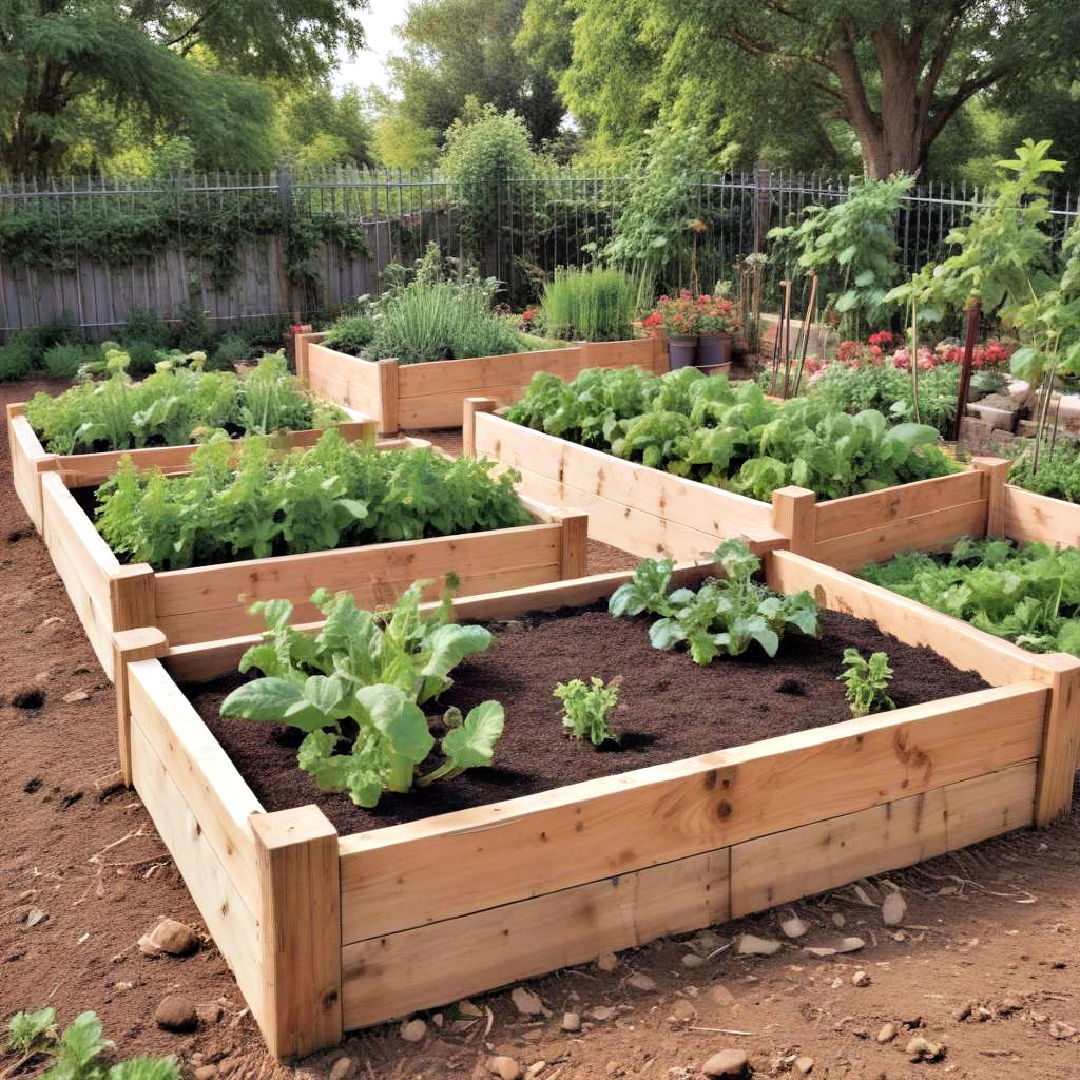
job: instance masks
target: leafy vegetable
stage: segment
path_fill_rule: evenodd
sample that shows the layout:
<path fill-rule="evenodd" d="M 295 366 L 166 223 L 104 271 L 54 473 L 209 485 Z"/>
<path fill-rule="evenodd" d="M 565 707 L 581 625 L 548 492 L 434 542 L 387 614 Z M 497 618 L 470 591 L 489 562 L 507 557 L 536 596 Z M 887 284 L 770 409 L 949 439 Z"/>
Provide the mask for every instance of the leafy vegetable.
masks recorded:
<path fill-rule="evenodd" d="M 495 463 L 463 457 L 451 460 L 426 447 L 381 451 L 370 445 L 346 441 L 338 430 L 330 428 L 313 448 L 282 452 L 261 441 L 247 441 L 238 448 L 220 433 L 192 453 L 190 473 L 170 478 L 156 471 L 141 472 L 128 458 L 98 491 L 97 526 L 115 553 L 161 570 L 372 543 L 450 535 L 524 525 L 532 521 L 513 489 L 514 474 L 490 475 Z"/>
<path fill-rule="evenodd" d="M 761 388 L 750 382 L 732 385 L 722 376 L 708 377 L 693 367 L 656 377 L 633 369 L 586 369 L 569 385 L 551 374 L 539 373 L 507 415 L 511 421 L 685 477 L 767 501 L 775 488 L 793 483 L 813 490 L 822 498 L 835 498 L 947 474 L 955 468 L 937 445 L 939 435 L 933 427 L 907 422 L 890 427 L 883 414 L 868 408 L 852 416 L 815 397 L 779 403 L 767 401 Z"/>
<path fill-rule="evenodd" d="M 721 651 L 733 656 L 742 654 L 755 641 L 769 657 L 775 656 L 784 633 L 791 626 L 815 638 L 819 633 L 819 608 L 808 591 L 791 596 L 775 593 L 752 580 L 760 562 L 743 540 L 728 540 L 718 547 L 714 557 L 726 573 L 725 579 L 708 578 L 696 592 L 685 587 L 669 592 L 671 573 L 669 561 L 644 560 L 635 571 L 633 581 L 619 588 L 609 602 L 609 610 L 616 616 L 649 612 L 661 617 L 650 626 L 650 640 L 656 649 L 667 650 L 684 643 L 696 664 L 709 664 Z"/>
<path fill-rule="evenodd" d="M 1016 547 L 1007 541 L 964 538 L 956 544 L 947 560 L 916 552 L 903 552 L 885 563 L 865 565 L 859 573 L 866 579 L 943 612 L 968 621 L 980 629 L 1010 640 L 1035 653 L 1061 651 L 1080 656 L 1080 549 L 1072 547 L 1055 550 L 1046 545 L 1033 543 Z"/>
<path fill-rule="evenodd" d="M 1043 455 L 1036 472 L 1033 445 L 1028 442 L 1016 456 L 1009 474 L 1009 481 L 1039 494 L 1080 504 L 1080 444 L 1061 439 L 1054 448 Z"/>
<path fill-rule="evenodd" d="M 588 739 L 596 747 L 607 741 L 618 742 L 618 734 L 607 724 L 607 713 L 617 705 L 620 679 L 616 678 L 606 685 L 599 677 L 592 676 L 588 687 L 580 678 L 556 684 L 554 696 L 563 703 L 563 727 L 568 729 L 573 738 L 581 740 Z"/>
<path fill-rule="evenodd" d="M 55 1009 L 49 1007 L 31 1012 L 19 1012 L 8 1021 L 6 1049 L 16 1055 L 17 1061 L 3 1075 L 12 1074 L 32 1062 L 43 1068 L 38 1059 L 52 1060 L 40 1073 L 41 1080 L 179 1080 L 180 1073 L 175 1058 L 137 1058 L 109 1065 L 102 1062 L 99 1057 L 114 1044 L 102 1038 L 102 1026 L 94 1011 L 82 1012 L 63 1032 L 58 1032 Z"/>
<path fill-rule="evenodd" d="M 466 658 L 488 650 L 492 637 L 484 627 L 452 623 L 450 601 L 457 581 L 449 575 L 442 605 L 431 615 L 420 614 L 423 581 L 413 583 L 390 612 L 379 614 L 357 608 L 352 594 L 319 590 L 310 597 L 325 616 L 325 625 L 313 636 L 291 627 L 292 605 L 283 599 L 257 603 L 251 610 L 264 616 L 267 626 L 261 642 L 247 650 L 238 667 L 242 673 L 258 669 L 263 675 L 235 689 L 221 705 L 221 715 L 292 726 L 306 733 L 298 751 L 298 764 L 323 790 L 347 793 L 357 806 L 375 807 L 384 790 L 399 792 L 457 776 L 466 769 L 490 764 L 505 721 L 501 704 L 487 700 L 463 717 L 457 708 L 447 709 L 442 719 L 445 732 L 439 745 L 445 761 L 423 776 L 416 777 L 417 768 L 430 756 L 436 742 L 421 706 L 453 685 L 449 673 Z"/>
<path fill-rule="evenodd" d="M 107 377 L 99 382 L 82 382 L 55 397 L 39 392 L 27 405 L 26 416 L 49 452 L 67 454 L 82 451 L 131 449 L 151 445 L 180 445 L 192 442 L 199 430 L 224 428 L 238 434 L 267 434 L 279 430 L 324 427 L 345 417 L 338 408 L 316 401 L 288 371 L 283 352 L 264 356 L 245 380 L 230 372 L 204 371 L 205 353 L 169 354 L 149 377 L 137 383 L 128 376 L 129 355 L 117 347 L 105 345 L 103 365 Z"/>
<path fill-rule="evenodd" d="M 895 709 L 895 704 L 886 692 L 893 675 L 886 652 L 873 652 L 867 661 L 856 648 L 846 648 L 843 657 L 845 671 L 836 678 L 847 686 L 845 692 L 853 717 L 861 717 L 873 713 Z"/>

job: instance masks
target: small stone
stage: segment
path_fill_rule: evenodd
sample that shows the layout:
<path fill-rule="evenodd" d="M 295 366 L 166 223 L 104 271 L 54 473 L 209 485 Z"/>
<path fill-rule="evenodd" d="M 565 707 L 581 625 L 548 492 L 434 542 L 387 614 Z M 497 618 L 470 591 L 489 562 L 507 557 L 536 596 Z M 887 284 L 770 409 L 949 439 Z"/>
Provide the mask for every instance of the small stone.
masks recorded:
<path fill-rule="evenodd" d="M 417 1043 L 423 1040 L 427 1032 L 427 1025 L 425 1021 L 419 1018 L 414 1019 L 404 1022 L 399 1029 L 399 1035 L 404 1041 L 412 1043 Z"/>
<path fill-rule="evenodd" d="M 831 921 L 835 927 L 841 929 L 845 927 L 847 923 L 846 917 L 841 912 L 836 912 L 831 915 Z"/>
<path fill-rule="evenodd" d="M 523 1075 L 523 1068 L 514 1058 L 502 1055 L 487 1058 L 486 1065 L 487 1071 L 503 1080 L 519 1080 Z"/>
<path fill-rule="evenodd" d="M 865 942 L 862 938 L 856 937 L 846 937 L 841 940 L 837 947 L 837 951 L 843 953 L 851 952 L 859 950 L 865 947 Z"/>
<path fill-rule="evenodd" d="M 901 892 L 890 892 L 885 898 L 882 905 L 882 918 L 885 926 L 897 926 L 902 923 L 906 912 L 907 904 Z"/>
<path fill-rule="evenodd" d="M 804 947 L 804 951 L 811 956 L 818 959 L 824 959 L 836 955 L 838 950 L 830 947 Z"/>
<path fill-rule="evenodd" d="M 349 1080 L 353 1075 L 356 1069 L 356 1063 L 354 1059 L 347 1056 L 343 1056 L 333 1063 L 329 1073 L 328 1080 Z"/>
<path fill-rule="evenodd" d="M 170 995 L 160 1001 L 154 1012 L 154 1019 L 158 1026 L 165 1030 L 176 1033 L 186 1033 L 195 1030 L 197 1023 L 197 1017 L 195 1005 L 190 999 L 181 995 Z"/>
<path fill-rule="evenodd" d="M 651 992 L 656 990 L 656 981 L 649 976 L 639 972 L 636 972 L 625 981 L 627 985 L 644 992 Z"/>
<path fill-rule="evenodd" d="M 218 1075 L 221 1077 L 226 1077 L 230 1075 L 240 1066 L 240 1060 L 231 1058 L 227 1060 L 223 1060 L 218 1063 Z"/>
<path fill-rule="evenodd" d="M 562 1017 L 561 1026 L 562 1030 L 568 1032 L 577 1032 L 581 1030 L 582 1021 L 579 1013 L 575 1012 L 565 1012 Z"/>
<path fill-rule="evenodd" d="M 998 1013 L 1003 1016 L 1010 1015 L 1019 1011 L 1023 1008 L 1023 1001 L 1019 998 L 1010 996 L 1003 999 L 998 1008 Z"/>
<path fill-rule="evenodd" d="M 696 1018 L 696 1010 L 689 1000 L 683 999 L 679 999 L 675 1001 L 672 1010 L 672 1015 L 675 1020 L 679 1022 L 689 1022 Z"/>
<path fill-rule="evenodd" d="M 682 956 L 680 961 L 683 967 L 691 969 L 703 966 L 706 962 L 706 960 L 694 953 L 687 953 Z"/>
<path fill-rule="evenodd" d="M 782 932 L 790 939 L 797 939 L 803 937 L 810 929 L 809 923 L 802 919 L 798 918 L 791 918 L 784 921 L 780 924 Z"/>
<path fill-rule="evenodd" d="M 796 1073 L 806 1076 L 811 1074 L 814 1066 L 814 1062 L 812 1058 L 805 1056 L 798 1056 L 793 1063 L 793 1068 Z"/>
<path fill-rule="evenodd" d="M 35 907 L 31 907 L 25 916 L 23 921 L 27 927 L 34 927 L 48 920 L 50 915 L 41 908 Z"/>
<path fill-rule="evenodd" d="M 139 939 L 137 948 L 147 956 L 155 957 L 164 952 L 174 956 L 185 956 L 196 950 L 199 944 L 199 939 L 191 927 L 171 918 L 167 918 L 160 921 L 150 932 Z"/>
<path fill-rule="evenodd" d="M 1054 1020 L 1050 1023 L 1047 1029 L 1051 1037 L 1058 1040 L 1069 1039 L 1078 1034 L 1077 1028 L 1063 1022 Z"/>
<path fill-rule="evenodd" d="M 886 1044 L 892 1041 L 897 1036 L 897 1028 L 894 1023 L 888 1022 L 883 1025 L 876 1037 L 876 1041 L 881 1044 Z"/>
<path fill-rule="evenodd" d="M 530 1080 L 538 1075 L 546 1068 L 547 1064 L 546 1060 L 539 1060 L 529 1065 L 525 1072 L 526 1077 Z"/>
<path fill-rule="evenodd" d="M 744 1077 L 749 1075 L 749 1061 L 748 1056 L 744 1051 L 737 1049 L 725 1049 L 713 1055 L 702 1065 L 701 1070 L 704 1075 L 712 1077 Z"/>
<path fill-rule="evenodd" d="M 921 1036 L 914 1036 L 907 1044 L 905 1052 L 911 1062 L 930 1061 L 935 1061 L 944 1056 L 944 1045 L 933 1043 Z"/>
<path fill-rule="evenodd" d="M 723 940 L 715 931 L 710 928 L 705 928 L 696 933 L 694 939 L 697 944 L 703 949 L 711 952 L 725 944 Z"/>
<path fill-rule="evenodd" d="M 613 1007 L 609 1006 L 598 1006 L 591 1010 L 589 1015 L 592 1020 L 600 1022 L 605 1022 L 614 1019 L 617 1014 L 617 1010 Z"/>
<path fill-rule="evenodd" d="M 600 954 L 596 962 L 601 971 L 612 972 L 618 967 L 618 959 L 615 953 L 610 951 L 605 951 Z"/>
<path fill-rule="evenodd" d="M 772 956 L 782 947 L 782 943 L 778 940 L 765 939 L 753 935 L 745 934 L 739 937 L 737 947 L 738 954 L 746 956 Z"/>
<path fill-rule="evenodd" d="M 218 1074 L 218 1068 L 216 1064 L 209 1064 L 207 1065 L 202 1065 L 194 1069 L 193 1074 L 193 1080 L 213 1080 Z"/>
<path fill-rule="evenodd" d="M 871 977 L 865 970 L 857 970 L 852 976 L 851 981 L 853 986 L 861 988 L 871 985 Z"/>
<path fill-rule="evenodd" d="M 529 1016 L 540 1015 L 544 1012 L 543 1004 L 537 995 L 524 987 L 519 986 L 514 989 L 511 995 L 512 1001 L 520 1014 Z"/>
<path fill-rule="evenodd" d="M 970 1017 L 974 1006 L 973 1002 L 967 1002 L 958 1007 L 952 1012 L 951 1017 L 954 1022 L 963 1022 Z"/>
<path fill-rule="evenodd" d="M 709 988 L 708 995 L 711 1001 L 719 1005 L 728 1006 L 734 1003 L 736 999 L 728 987 L 721 983 L 716 983 Z"/>
<path fill-rule="evenodd" d="M 91 694 L 81 690 L 76 690 L 63 695 L 62 700 L 67 703 L 73 703 L 88 700 Z"/>
<path fill-rule="evenodd" d="M 196 1006 L 196 1013 L 198 1020 L 209 1025 L 215 1024 L 220 1022 L 224 1015 L 224 1008 L 216 1002 L 208 1004 L 200 1004 Z"/>

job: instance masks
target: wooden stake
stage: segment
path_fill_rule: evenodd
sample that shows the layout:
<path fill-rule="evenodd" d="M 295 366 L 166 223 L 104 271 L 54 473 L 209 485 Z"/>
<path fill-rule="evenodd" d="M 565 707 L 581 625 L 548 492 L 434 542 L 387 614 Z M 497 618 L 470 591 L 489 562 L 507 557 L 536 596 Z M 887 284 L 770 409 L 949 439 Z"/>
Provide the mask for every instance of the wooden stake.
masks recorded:
<path fill-rule="evenodd" d="M 981 303 L 977 298 L 973 298 L 967 309 L 964 354 L 957 403 L 957 409 L 953 433 L 954 441 L 959 439 L 961 426 L 967 403 L 974 347 L 979 331 L 981 312 Z M 913 353 L 910 360 L 913 367 L 917 364 L 917 356 Z"/>
<path fill-rule="evenodd" d="M 555 512 L 560 525 L 560 576 L 563 580 L 584 577 L 586 572 L 586 552 L 588 517 L 587 512 L 571 509 L 560 509 Z"/>
<path fill-rule="evenodd" d="M 796 554 L 812 557 L 815 543 L 815 524 L 816 496 L 813 491 L 797 486 L 789 486 L 774 490 L 772 497 L 772 525 L 775 530 L 789 539 L 789 549 Z"/>
<path fill-rule="evenodd" d="M 396 435 L 399 428 L 399 365 L 397 359 L 383 359 L 378 362 L 379 394 L 381 401 L 381 433 L 385 435 Z"/>
<path fill-rule="evenodd" d="M 127 664 L 134 661 L 164 657 L 168 653 L 169 647 L 166 635 L 156 628 L 144 627 L 114 634 L 114 671 L 117 711 L 118 754 L 122 780 L 125 786 L 132 787 L 130 688 Z"/>
<path fill-rule="evenodd" d="M 476 452 L 475 429 L 475 416 L 477 412 L 495 412 L 497 408 L 497 402 L 491 398 L 471 397 L 465 399 L 464 406 L 462 429 L 462 454 L 468 456 L 475 456 Z"/>
<path fill-rule="evenodd" d="M 1074 783 L 1080 751 L 1080 658 L 1065 654 L 1050 654 L 1038 657 L 1039 666 L 1052 690 L 1045 720 L 1043 743 L 1040 757 L 1036 801 L 1036 825 L 1046 826 L 1066 818 L 1071 810 Z"/>
<path fill-rule="evenodd" d="M 1005 487 L 1011 462 L 1003 459 L 988 457 L 973 458 L 971 463 L 974 468 L 984 473 L 987 499 L 987 519 L 985 535 L 990 538 L 1000 538 L 1005 536 Z"/>

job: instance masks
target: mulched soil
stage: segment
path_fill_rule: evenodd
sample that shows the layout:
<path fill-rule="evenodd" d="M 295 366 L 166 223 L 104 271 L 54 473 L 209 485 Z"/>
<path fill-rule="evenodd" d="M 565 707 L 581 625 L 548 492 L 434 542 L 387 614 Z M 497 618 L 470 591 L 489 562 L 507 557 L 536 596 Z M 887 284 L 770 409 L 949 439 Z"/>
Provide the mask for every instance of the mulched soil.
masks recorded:
<path fill-rule="evenodd" d="M 882 633 L 870 622 L 825 612 L 820 640 L 790 633 L 773 661 L 756 648 L 737 658 L 719 658 L 706 667 L 695 665 L 685 652 L 654 650 L 648 639 L 649 618 L 615 619 L 602 609 L 592 608 L 496 624 L 493 649 L 460 665 L 438 709 L 455 704 L 465 712 L 488 698 L 502 701 L 507 719 L 494 764 L 404 795 L 388 793 L 373 811 L 355 807 L 345 795 L 322 792 L 295 764 L 301 732 L 219 716 L 220 702 L 247 677 L 233 676 L 186 688 L 195 706 L 266 808 L 274 811 L 316 802 L 342 834 L 396 824 L 740 745 L 783 734 L 829 725 L 850 717 L 839 676 L 845 647 L 887 652 L 895 672 L 890 692 L 899 707 L 985 688 L 987 684 L 974 672 L 960 672 L 929 649 L 911 647 Z M 597 749 L 563 735 L 560 704 L 551 693 L 558 682 L 595 675 L 607 681 L 620 677 L 619 704 L 609 720 L 622 736 L 621 748 Z M 420 771 L 429 771 L 439 759 L 436 754 Z"/>

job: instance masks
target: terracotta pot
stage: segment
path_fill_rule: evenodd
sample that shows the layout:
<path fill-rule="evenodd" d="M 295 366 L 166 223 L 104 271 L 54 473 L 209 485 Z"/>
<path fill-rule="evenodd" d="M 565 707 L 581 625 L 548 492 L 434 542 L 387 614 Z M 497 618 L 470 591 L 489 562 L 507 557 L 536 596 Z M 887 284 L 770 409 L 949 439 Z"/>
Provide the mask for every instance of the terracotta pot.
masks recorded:
<path fill-rule="evenodd" d="M 672 370 L 697 365 L 698 335 L 669 335 L 668 344 L 670 366 Z"/>
<path fill-rule="evenodd" d="M 698 366 L 705 367 L 713 367 L 722 364 L 729 364 L 732 356 L 732 335 L 728 333 L 720 333 L 716 334 L 703 334 L 698 337 Z"/>

